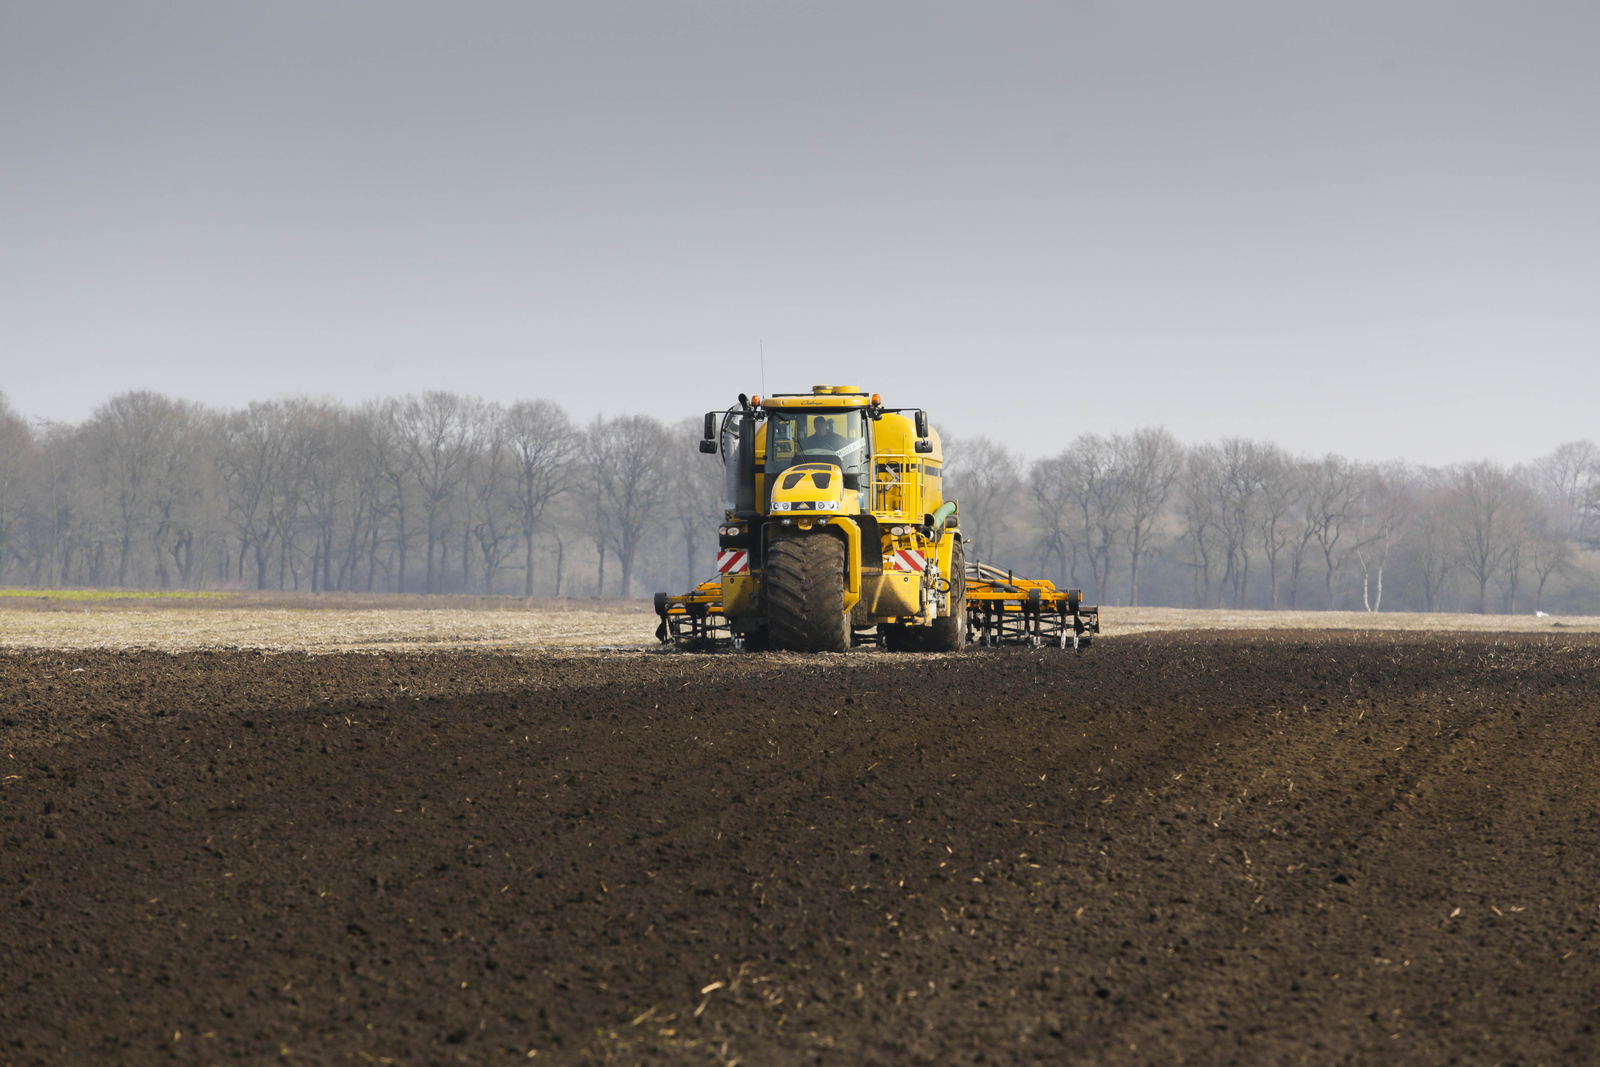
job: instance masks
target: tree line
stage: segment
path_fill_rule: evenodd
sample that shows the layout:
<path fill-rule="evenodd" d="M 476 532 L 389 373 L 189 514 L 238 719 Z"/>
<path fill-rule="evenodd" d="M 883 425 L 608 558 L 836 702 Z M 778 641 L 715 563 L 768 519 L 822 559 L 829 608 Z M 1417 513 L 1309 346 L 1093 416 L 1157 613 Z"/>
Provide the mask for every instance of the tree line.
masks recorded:
<path fill-rule="evenodd" d="M 82 423 L 31 425 L 0 399 L 0 581 L 38 586 L 119 586 L 371 592 L 634 596 L 641 560 L 651 562 L 666 529 L 685 540 L 685 558 L 692 560 L 714 542 L 722 473 L 681 461 L 688 432 L 648 416 L 626 415 L 577 426 L 560 406 L 543 399 L 503 405 L 441 391 L 351 405 L 298 398 L 253 403 L 237 411 L 220 411 L 144 390 L 114 396 Z"/>
<path fill-rule="evenodd" d="M 441 391 L 351 404 L 292 397 L 225 412 L 145 390 L 115 395 L 79 424 L 29 422 L 0 397 L 0 582 L 15 585 L 628 597 L 658 589 L 684 589 L 710 575 L 725 485 L 719 460 L 698 454 L 699 418 L 671 424 L 647 415 L 622 415 L 579 424 L 551 400 L 498 403 Z M 1217 607 L 1590 612 L 1600 609 L 1600 447 L 1575 441 L 1522 468 L 1480 461 L 1439 468 L 1296 456 L 1273 444 L 1235 438 L 1187 447 L 1159 428 L 1078 437 L 1055 455 L 1029 461 L 988 438 L 946 439 L 947 477 L 972 554 L 1074 587 L 1102 603 Z"/>
<path fill-rule="evenodd" d="M 978 556 L 1023 562 L 1103 603 L 1242 608 L 1512 612 L 1554 609 L 1577 614 L 1600 613 L 1600 448 L 1588 441 L 1568 443 L 1525 467 L 1480 460 L 1440 468 L 1293 455 L 1276 444 L 1235 437 L 1186 447 L 1162 429 L 1142 429 L 1127 435 L 1081 435 L 1055 455 L 1028 462 L 988 438 L 972 438 L 950 449 L 950 482 L 962 498 L 962 523 Z"/>

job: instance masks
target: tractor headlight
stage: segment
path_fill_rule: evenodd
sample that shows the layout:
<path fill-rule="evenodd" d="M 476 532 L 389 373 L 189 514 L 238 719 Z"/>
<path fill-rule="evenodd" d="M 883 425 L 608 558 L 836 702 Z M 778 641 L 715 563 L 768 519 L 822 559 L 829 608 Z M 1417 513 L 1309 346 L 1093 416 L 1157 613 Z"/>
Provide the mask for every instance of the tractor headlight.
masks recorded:
<path fill-rule="evenodd" d="M 773 501 L 771 507 L 773 511 L 787 511 L 791 510 L 791 502 L 787 501 Z"/>
<path fill-rule="evenodd" d="M 819 511 L 837 511 L 839 507 L 839 501 L 817 501 L 814 505 L 815 509 Z"/>
<path fill-rule="evenodd" d="M 907 531 L 906 527 L 902 525 L 897 525 L 890 528 L 890 533 L 895 536 L 904 536 Z"/>

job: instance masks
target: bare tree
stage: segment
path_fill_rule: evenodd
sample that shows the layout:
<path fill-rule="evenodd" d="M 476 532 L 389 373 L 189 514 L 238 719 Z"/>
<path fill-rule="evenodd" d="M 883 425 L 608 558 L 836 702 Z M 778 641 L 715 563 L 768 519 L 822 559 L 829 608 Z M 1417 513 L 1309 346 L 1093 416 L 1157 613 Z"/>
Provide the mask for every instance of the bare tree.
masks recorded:
<path fill-rule="evenodd" d="M 1344 564 L 1360 543 L 1356 530 L 1362 489 L 1361 469 L 1358 465 L 1342 457 L 1330 455 L 1306 465 L 1304 489 L 1301 507 L 1305 544 L 1314 542 L 1321 552 L 1328 609 L 1335 607 L 1334 580 Z M 1296 565 L 1291 582 L 1291 607 L 1295 606 L 1299 569 Z"/>
<path fill-rule="evenodd" d="M 413 533 L 410 522 L 414 480 L 403 426 L 401 401 L 386 399 L 365 406 L 359 423 L 362 433 L 364 470 L 369 472 L 373 491 L 371 532 L 364 541 L 368 562 L 367 589 L 373 589 L 377 568 L 381 565 L 392 579 L 395 592 L 405 592 L 410 549 Z"/>
<path fill-rule="evenodd" d="M 1518 549 L 1521 537 L 1519 508 L 1523 505 L 1522 488 L 1510 471 L 1497 463 L 1485 460 L 1456 466 L 1448 471 L 1446 485 L 1446 516 L 1454 534 L 1456 563 L 1478 584 L 1477 612 L 1487 613 L 1487 588 Z"/>
<path fill-rule="evenodd" d="M 483 590 L 486 595 L 494 593 L 497 574 L 514 547 L 518 537 L 518 503 L 515 492 L 516 457 L 508 429 L 506 412 L 496 404 L 481 409 L 479 414 L 483 424 L 477 436 L 479 447 L 470 465 L 468 479 L 470 508 L 465 526 L 483 567 Z M 464 544 L 464 565 L 463 586 L 466 587 L 465 562 L 468 549 Z"/>
<path fill-rule="evenodd" d="M 158 581 L 162 588 L 171 588 L 175 569 L 179 583 L 187 585 L 195 574 L 197 541 L 207 523 L 214 471 L 211 460 L 216 448 L 216 417 L 194 402 L 174 401 L 166 413 L 152 486 L 151 502 L 154 522 L 152 540 Z"/>
<path fill-rule="evenodd" d="M 133 391 L 117 395 L 96 409 L 85 428 L 95 469 L 116 517 L 118 536 L 117 585 L 127 585 L 134 573 L 136 542 L 148 538 L 162 585 L 171 584 L 165 561 L 168 537 L 176 531 L 177 510 L 200 492 L 194 483 L 201 450 L 200 436 L 205 414 L 198 404 L 177 401 L 150 391 Z"/>
<path fill-rule="evenodd" d="M 1180 508 L 1184 531 L 1180 541 L 1188 548 L 1189 564 L 1193 576 L 1196 607 L 1212 606 L 1213 573 L 1223 542 L 1222 521 L 1218 508 L 1222 461 L 1219 447 L 1212 445 L 1201 445 L 1188 450 L 1181 476 Z"/>
<path fill-rule="evenodd" d="M 511 454 L 517 517 L 525 549 L 524 596 L 533 597 L 535 538 L 543 523 L 548 505 L 571 486 L 575 461 L 579 458 L 582 441 L 565 412 L 551 400 L 517 401 L 505 412 L 504 433 Z"/>
<path fill-rule="evenodd" d="M 988 437 L 981 436 L 957 441 L 945 438 L 947 494 L 960 501 L 962 533 L 975 544 L 968 557 L 976 553 L 995 560 L 1001 537 L 1012 529 L 1019 510 L 1018 498 L 1021 485 L 1021 464 L 1013 452 Z"/>
<path fill-rule="evenodd" d="M 725 482 L 723 467 L 718 457 L 699 453 L 698 446 L 703 434 L 703 420 L 697 416 L 680 421 L 673 433 L 675 464 L 670 473 L 673 483 L 672 513 L 677 521 L 685 553 L 685 587 L 691 587 L 699 581 L 696 565 L 699 546 L 711 537 L 724 510 Z"/>
<path fill-rule="evenodd" d="M 355 526 L 354 510 L 361 498 L 355 487 L 356 464 L 361 442 L 349 412 L 328 403 L 306 402 L 294 414 L 299 424 L 295 437 L 302 454 L 300 463 L 304 473 L 303 505 L 312 540 L 310 571 L 312 592 L 327 592 L 335 588 L 336 576 L 332 565 L 336 546 L 343 530 Z M 344 569 L 341 565 L 339 577 L 343 577 Z"/>
<path fill-rule="evenodd" d="M 33 446 L 33 436 L 27 422 L 12 409 L 4 393 L 0 391 L 0 580 L 3 580 L 11 552 L 12 531 L 27 512 L 27 498 L 25 481 L 26 465 Z"/>
<path fill-rule="evenodd" d="M 1048 571 L 1053 557 L 1060 565 L 1055 573 L 1074 586 L 1082 585 L 1077 574 L 1080 546 L 1070 533 L 1072 498 L 1076 483 L 1071 465 L 1063 455 L 1035 461 L 1028 469 L 1028 482 L 1041 530 L 1039 559 L 1041 569 Z"/>
<path fill-rule="evenodd" d="M 289 408 L 282 402 L 255 402 L 223 419 L 218 460 L 219 470 L 227 495 L 229 519 L 235 530 L 239 545 L 238 568 L 242 579 L 247 556 L 253 556 L 256 572 L 256 589 L 268 589 L 268 570 L 273 548 L 299 506 L 298 462 L 291 436 Z M 280 568 L 279 587 L 283 585 L 283 574 Z"/>
<path fill-rule="evenodd" d="M 1075 559 L 1079 553 L 1089 562 L 1094 582 L 1094 598 L 1102 602 L 1110 600 L 1110 578 L 1115 550 L 1127 540 L 1124 531 L 1123 497 L 1125 486 L 1111 441 L 1098 435 L 1086 434 L 1075 439 L 1061 454 L 1035 464 L 1029 475 L 1045 529 L 1055 529 L 1073 546 Z"/>
<path fill-rule="evenodd" d="M 79 427 L 45 423 L 37 434 L 38 454 L 32 468 L 31 488 L 32 514 L 29 524 L 33 548 L 34 581 L 46 585 L 73 585 L 93 582 L 98 575 L 89 569 L 97 537 L 94 483 L 98 481 L 92 472 L 86 436 Z"/>
<path fill-rule="evenodd" d="M 1447 505 L 1446 474 L 1441 471 L 1429 469 L 1418 473 L 1415 504 L 1409 526 L 1408 553 L 1422 590 L 1424 611 L 1433 612 L 1442 608 L 1444 594 L 1455 565 L 1455 548 L 1454 535 L 1446 516 Z"/>
<path fill-rule="evenodd" d="M 1530 562 L 1537 580 L 1535 610 L 1543 612 L 1548 584 L 1552 578 L 1568 573 L 1572 568 L 1574 542 L 1565 535 L 1562 524 L 1551 517 L 1547 509 L 1539 508 L 1531 518 L 1529 544 Z"/>
<path fill-rule="evenodd" d="M 670 493 L 671 465 L 677 456 L 671 445 L 671 435 L 658 420 L 641 414 L 605 420 L 595 419 L 586 436 L 586 449 L 596 522 L 597 546 L 615 555 L 621 570 L 621 597 L 631 595 L 631 582 L 637 555 L 653 519 Z"/>
<path fill-rule="evenodd" d="M 1268 567 L 1271 609 L 1277 610 L 1280 605 L 1280 571 L 1283 553 L 1298 541 L 1295 519 L 1305 486 L 1298 464 L 1277 445 L 1260 445 L 1259 464 L 1259 488 L 1256 511 L 1256 530 Z"/>
<path fill-rule="evenodd" d="M 1496 584 L 1501 593 L 1503 610 L 1514 615 L 1517 611 L 1517 598 L 1522 589 L 1525 570 L 1537 556 L 1537 543 L 1543 518 L 1541 504 L 1531 484 L 1536 472 L 1520 469 L 1509 472 L 1513 483 L 1505 533 L 1510 548 L 1496 578 Z"/>
<path fill-rule="evenodd" d="M 126 587 L 130 575 L 135 530 L 146 522 L 151 481 L 159 450 L 157 424 L 166 399 L 148 391 L 126 393 L 112 398 L 95 410 L 86 428 L 92 452 L 92 461 L 103 490 L 115 509 L 120 540 L 118 558 L 117 585 Z"/>
<path fill-rule="evenodd" d="M 1153 535 L 1182 470 L 1183 450 L 1175 438 L 1163 428 L 1143 428 L 1128 436 L 1117 435 L 1112 438 L 1114 465 L 1121 475 L 1122 484 L 1121 501 L 1123 512 L 1122 533 L 1129 556 L 1129 605 L 1138 606 L 1141 569 L 1153 553 Z"/>
<path fill-rule="evenodd" d="M 1572 572 L 1576 547 L 1600 548 L 1600 446 L 1586 440 L 1561 444 L 1552 454 L 1535 460 L 1529 481 L 1537 497 L 1537 505 L 1530 517 L 1529 527 L 1531 562 L 1537 580 L 1536 611 L 1542 611 L 1549 582 L 1552 578 Z"/>
<path fill-rule="evenodd" d="M 1315 520 L 1317 509 L 1311 502 L 1315 473 L 1320 461 L 1296 458 L 1288 475 L 1294 481 L 1293 498 L 1288 519 L 1289 535 L 1287 539 L 1287 548 L 1289 552 L 1289 610 L 1299 609 L 1299 595 L 1301 580 L 1312 545 L 1316 539 L 1318 526 Z"/>
<path fill-rule="evenodd" d="M 309 562 L 315 562 L 315 526 L 312 520 L 310 494 L 314 484 L 314 474 L 324 463 L 333 444 L 327 420 L 327 411 L 315 402 L 303 397 L 275 401 L 277 417 L 281 428 L 283 447 L 272 494 L 272 540 L 276 547 L 277 567 L 277 585 L 279 589 L 300 589 L 302 565 L 308 561 L 302 547 L 308 535 L 314 547 Z"/>
<path fill-rule="evenodd" d="M 1234 436 L 1224 439 L 1217 449 L 1216 485 L 1218 496 L 1216 511 L 1222 536 L 1226 567 L 1222 585 L 1232 588 L 1234 608 L 1242 608 L 1247 604 L 1251 546 L 1256 536 L 1258 503 L 1267 462 L 1268 447 Z"/>
<path fill-rule="evenodd" d="M 1411 497 L 1408 484 L 1408 473 L 1400 463 L 1384 468 L 1368 468 L 1366 485 L 1361 494 L 1364 504 L 1358 519 L 1356 556 L 1362 571 L 1363 607 L 1370 613 L 1380 612 L 1384 587 L 1384 574 L 1393 546 L 1400 541 L 1411 511 Z"/>
<path fill-rule="evenodd" d="M 479 422 L 474 411 L 480 402 L 442 391 L 431 391 L 419 397 L 406 397 L 396 414 L 408 465 L 419 491 L 418 497 L 426 522 L 425 593 L 442 593 L 452 507 L 475 446 L 473 436 Z"/>
<path fill-rule="evenodd" d="M 1556 525 L 1556 532 L 1581 544 L 1593 544 L 1600 539 L 1600 447 L 1589 440 L 1564 443 L 1552 453 L 1535 461 L 1535 483 L 1540 495 L 1548 502 L 1549 517 Z"/>

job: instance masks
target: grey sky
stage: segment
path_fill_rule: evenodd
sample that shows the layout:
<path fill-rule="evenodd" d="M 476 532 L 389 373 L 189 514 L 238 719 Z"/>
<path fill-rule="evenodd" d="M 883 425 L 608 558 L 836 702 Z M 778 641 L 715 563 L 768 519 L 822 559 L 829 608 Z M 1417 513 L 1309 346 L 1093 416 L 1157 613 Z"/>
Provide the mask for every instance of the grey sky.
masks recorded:
<path fill-rule="evenodd" d="M 1515 462 L 1600 430 L 1600 5 L 1532 2 L 895 4 L 609 3 L 0 3 L 0 386 L 25 413 L 74 421 L 121 389 L 152 388 L 225 406 L 297 392 L 353 399 L 439 387 L 492 397 L 551 396 L 581 417 L 638 410 L 676 418 L 760 389 L 759 340 L 770 391 L 848 381 L 927 408 L 949 432 L 993 435 L 1034 456 L 1060 449 L 1074 434 L 1162 423 L 1189 442 L 1240 433 L 1303 450 L 1437 463 L 1488 455 Z"/>

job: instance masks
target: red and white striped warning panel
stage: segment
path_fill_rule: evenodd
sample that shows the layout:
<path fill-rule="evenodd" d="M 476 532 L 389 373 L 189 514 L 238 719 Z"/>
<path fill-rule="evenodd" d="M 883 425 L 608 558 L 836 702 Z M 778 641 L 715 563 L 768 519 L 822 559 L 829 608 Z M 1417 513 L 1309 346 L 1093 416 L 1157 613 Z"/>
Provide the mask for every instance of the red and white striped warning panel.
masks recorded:
<path fill-rule="evenodd" d="M 747 550 L 725 550 L 719 552 L 717 562 L 718 572 L 723 574 L 749 571 L 749 559 Z"/>
<path fill-rule="evenodd" d="M 894 569 L 919 572 L 925 571 L 926 563 L 924 556 L 919 552 L 909 549 L 898 549 L 893 552 L 889 558 L 890 565 Z"/>

